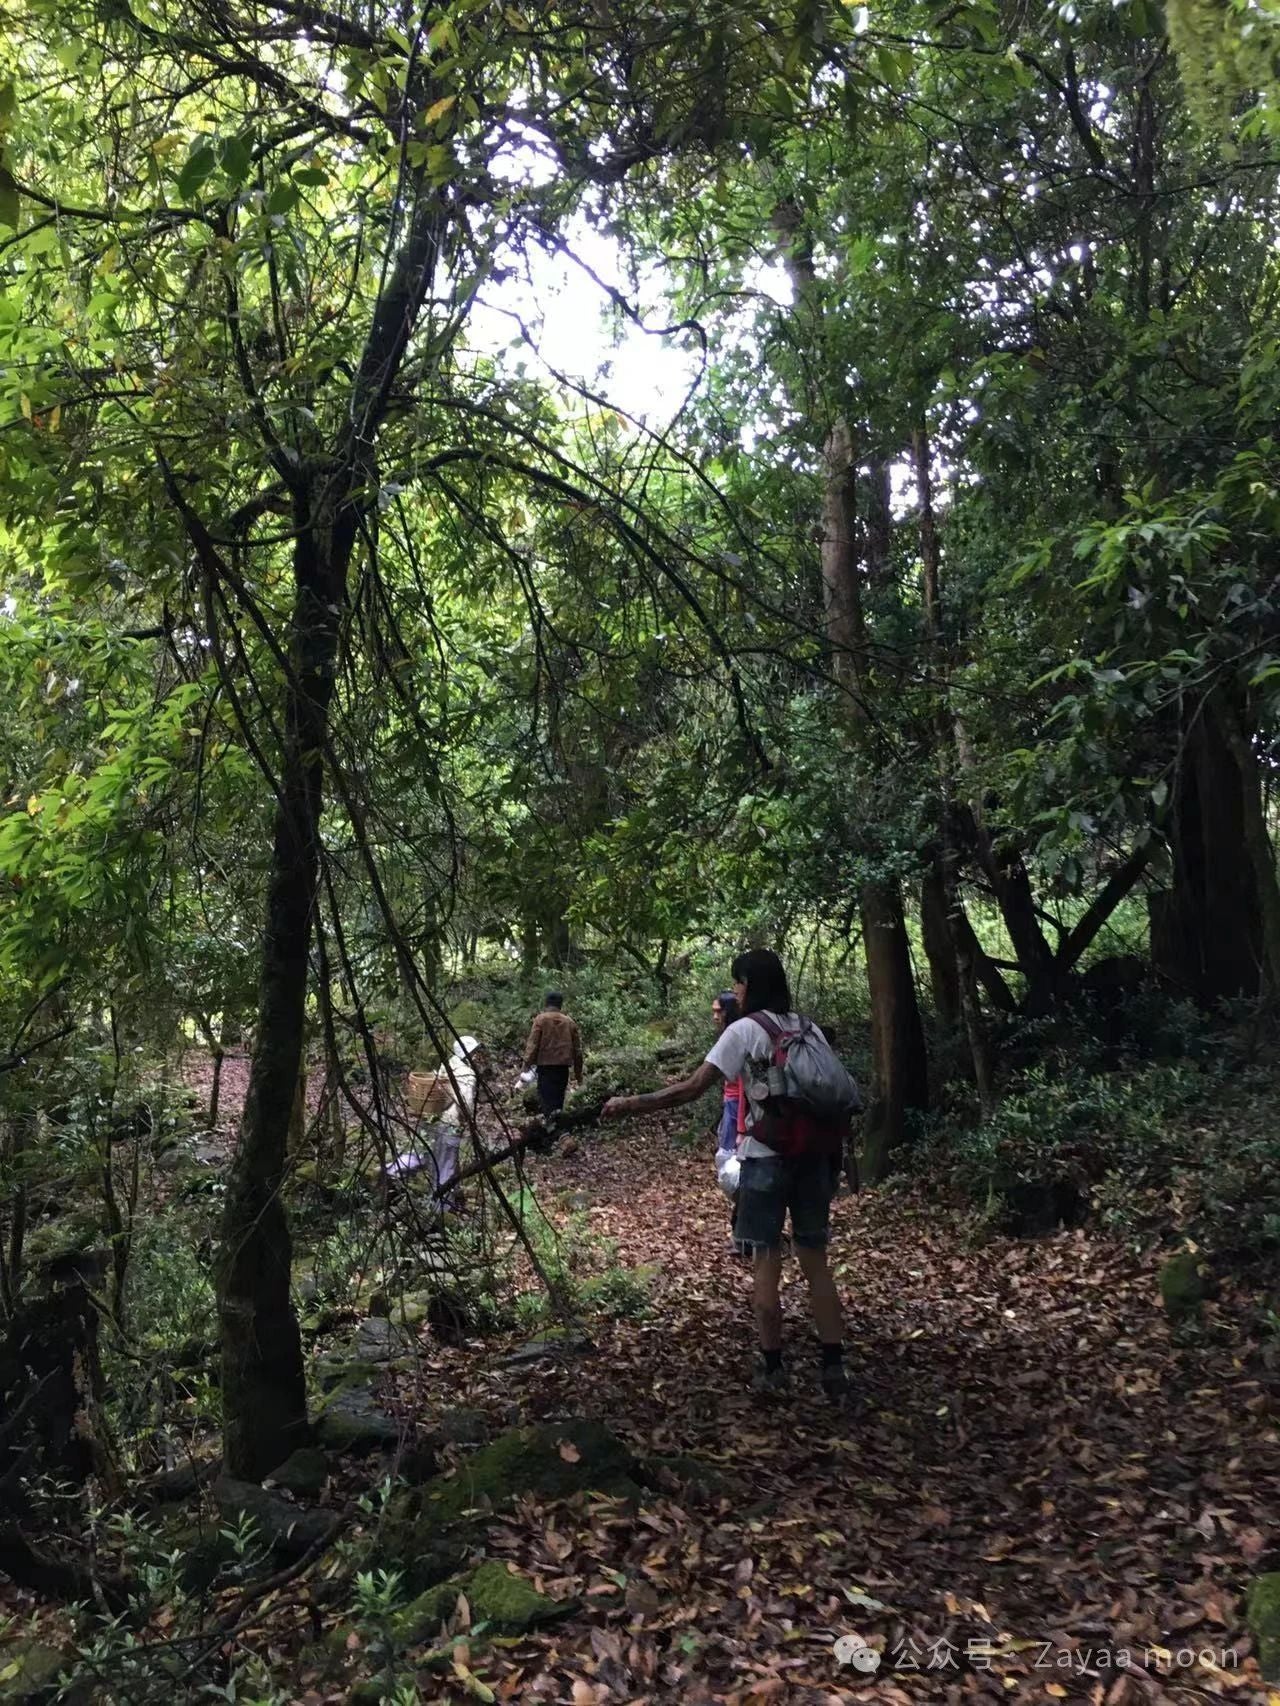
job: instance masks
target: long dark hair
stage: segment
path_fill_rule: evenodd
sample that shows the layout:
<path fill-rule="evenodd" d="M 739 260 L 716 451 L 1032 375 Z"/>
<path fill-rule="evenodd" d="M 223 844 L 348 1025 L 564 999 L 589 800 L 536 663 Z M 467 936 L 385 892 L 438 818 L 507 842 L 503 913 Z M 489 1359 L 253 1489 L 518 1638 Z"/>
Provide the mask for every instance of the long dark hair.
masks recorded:
<path fill-rule="evenodd" d="M 741 1006 L 744 1015 L 765 1011 L 785 1014 L 792 1010 L 791 996 L 785 971 L 779 958 L 773 951 L 765 949 L 750 949 L 737 955 L 732 962 L 731 973 L 734 981 L 744 983 L 747 989 Z"/>

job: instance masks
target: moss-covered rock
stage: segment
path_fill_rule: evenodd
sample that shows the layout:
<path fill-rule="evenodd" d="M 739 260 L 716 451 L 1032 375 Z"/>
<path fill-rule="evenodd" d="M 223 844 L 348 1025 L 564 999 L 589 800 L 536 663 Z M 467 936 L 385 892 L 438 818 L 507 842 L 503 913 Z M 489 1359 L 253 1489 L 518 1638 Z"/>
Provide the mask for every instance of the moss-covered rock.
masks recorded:
<path fill-rule="evenodd" d="M 1193 1318 L 1198 1314 L 1206 1295 L 1204 1267 L 1200 1258 L 1192 1252 L 1182 1252 L 1167 1260 L 1160 1269 L 1158 1283 L 1163 1306 L 1170 1321 L 1177 1323 Z"/>
<path fill-rule="evenodd" d="M 317 1495 L 322 1491 L 331 1472 L 330 1459 L 324 1451 L 316 1447 L 301 1447 L 293 1452 L 288 1459 L 275 1470 L 270 1478 L 274 1484 L 294 1494 Z"/>
<path fill-rule="evenodd" d="M 319 1359 L 313 1366 L 316 1378 L 322 1394 L 334 1394 L 371 1385 L 383 1373 L 380 1367 L 368 1359 L 339 1356 Z"/>
<path fill-rule="evenodd" d="M 48 1690 L 51 1696 L 61 1670 L 66 1667 L 67 1661 L 58 1650 L 38 1640 L 31 1640 L 0 1645 L 0 1699 L 8 1701 L 36 1700 Z"/>
<path fill-rule="evenodd" d="M 501 1359 L 501 1367 L 515 1367 L 591 1352 L 592 1342 L 580 1332 L 558 1325 L 552 1325 L 541 1330 L 528 1341 Z"/>
<path fill-rule="evenodd" d="M 492 1430 L 488 1415 L 483 1410 L 466 1407 L 458 1407 L 445 1412 L 440 1419 L 437 1429 L 440 1440 L 450 1444 L 472 1446 L 483 1444 L 488 1438 Z"/>
<path fill-rule="evenodd" d="M 223 1475 L 214 1483 L 213 1497 L 221 1515 L 231 1525 L 252 1523 L 255 1539 L 286 1559 L 299 1557 L 333 1536 L 340 1524 L 332 1512 L 298 1507 L 255 1483 L 245 1482 Z"/>
<path fill-rule="evenodd" d="M 533 1492 L 544 1498 L 559 1498 L 590 1490 L 630 1497 L 639 1493 L 636 1461 L 626 1447 L 606 1428 L 597 1423 L 582 1421 L 514 1429 L 505 1433 L 473 1455 L 454 1476 L 430 1491 L 437 1519 L 445 1524 L 484 1503 L 500 1509 L 521 1494 Z"/>
<path fill-rule="evenodd" d="M 1280 1682 L 1280 1572 L 1270 1572 L 1257 1577 L 1250 1588 L 1247 1604 L 1247 1623 L 1258 1644 L 1258 1657 L 1262 1676 L 1269 1682 Z"/>
<path fill-rule="evenodd" d="M 380 1364 L 384 1364 L 412 1352 L 416 1340 L 412 1330 L 399 1325 L 387 1316 L 372 1315 L 358 1324 L 353 1347 L 356 1359 Z"/>
<path fill-rule="evenodd" d="M 470 1457 L 454 1476 L 425 1488 L 408 1489 L 392 1498 L 372 1545 L 371 1565 L 401 1570 L 411 1591 L 422 1592 L 454 1574 L 479 1535 L 489 1512 L 503 1509 L 525 1492 L 552 1499 L 590 1490 L 638 1500 L 642 1494 L 640 1466 L 618 1439 L 597 1423 L 575 1422 L 517 1429 L 504 1433 Z"/>
<path fill-rule="evenodd" d="M 429 1291 L 419 1291 L 392 1298 L 389 1313 L 392 1322 L 410 1330 L 421 1327 L 429 1318 L 432 1304 L 433 1293 Z"/>
<path fill-rule="evenodd" d="M 517 1633 L 564 1618 L 577 1609 L 578 1601 L 574 1599 L 555 1600 L 535 1590 L 525 1578 L 516 1573 L 502 1560 L 486 1560 L 458 1584 L 470 1607 L 473 1629 L 482 1624 L 497 1633 Z"/>
<path fill-rule="evenodd" d="M 329 1393 L 315 1415 L 314 1432 L 320 1445 L 338 1454 L 363 1455 L 398 1444 L 401 1431 L 396 1421 L 378 1407 L 368 1389 L 352 1385 Z"/>
<path fill-rule="evenodd" d="M 27 1232 L 24 1248 L 24 1259 L 32 1268 L 89 1250 L 102 1235 L 100 1219 L 88 1209 L 76 1209 L 71 1212 L 41 1221 Z"/>
<path fill-rule="evenodd" d="M 432 1642 L 455 1608 L 459 1596 L 465 1597 L 469 1605 L 473 1632 L 481 1626 L 496 1634 L 514 1634 L 563 1618 L 576 1610 L 577 1600 L 554 1600 L 540 1593 L 502 1561 L 486 1560 L 464 1575 L 455 1576 L 422 1593 L 392 1619 L 390 1637 L 400 1649 Z"/>

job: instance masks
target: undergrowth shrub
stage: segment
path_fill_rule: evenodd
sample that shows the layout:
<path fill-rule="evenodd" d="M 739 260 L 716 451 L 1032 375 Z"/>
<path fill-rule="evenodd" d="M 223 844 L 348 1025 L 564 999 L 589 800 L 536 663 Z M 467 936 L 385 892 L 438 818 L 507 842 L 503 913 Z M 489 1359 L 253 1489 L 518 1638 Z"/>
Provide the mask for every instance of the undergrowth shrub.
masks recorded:
<path fill-rule="evenodd" d="M 1280 1130 L 1273 1119 L 1277 1086 L 1273 1067 L 1258 1063 L 1256 1014 L 1246 1014 L 1244 1026 L 1212 1025 L 1184 1004 L 1154 1000 L 1129 1017 L 1146 1039 L 1185 1052 L 1176 1060 L 1125 1058 L 1120 1068 L 1100 1071 L 1097 1043 L 1053 1049 L 1023 1072 L 988 1121 L 957 1124 L 935 1117 L 914 1159 L 931 1179 L 957 1189 L 979 1207 L 990 1223 L 1007 1226 L 1029 1192 L 1073 1188 L 1105 1228 L 1138 1238 L 1189 1235 L 1231 1266 L 1280 1262 Z"/>

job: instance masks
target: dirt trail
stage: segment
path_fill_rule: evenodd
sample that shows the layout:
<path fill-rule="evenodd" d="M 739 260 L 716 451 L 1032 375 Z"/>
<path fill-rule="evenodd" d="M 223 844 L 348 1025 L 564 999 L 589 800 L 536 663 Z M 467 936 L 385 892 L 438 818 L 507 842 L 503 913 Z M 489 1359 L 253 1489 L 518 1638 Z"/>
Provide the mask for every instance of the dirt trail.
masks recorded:
<path fill-rule="evenodd" d="M 1192 1340 L 1177 1344 L 1159 1310 L 1153 1269 L 1088 1231 L 966 1248 L 949 1218 L 930 1213 L 907 1192 L 888 1191 L 838 1203 L 834 1258 L 848 1310 L 849 1363 L 860 1403 L 846 1415 L 821 1400 L 800 1279 L 791 1263 L 784 1301 L 793 1397 L 766 1411 L 745 1390 L 752 1338 L 746 1273 L 728 1252 L 726 1205 L 713 1187 L 709 1155 L 677 1151 L 659 1123 L 603 1131 L 571 1158 L 548 1158 L 533 1169 L 540 1190 L 581 1192 L 594 1229 L 617 1240 L 622 1263 L 658 1265 L 649 1314 L 600 1327 L 597 1355 L 518 1373 L 468 1351 L 431 1350 L 415 1406 L 431 1421 L 430 1398 L 517 1406 L 526 1418 L 599 1418 L 643 1452 L 695 1454 L 727 1479 L 725 1496 L 655 1498 L 639 1516 L 614 1507 L 528 1507 L 493 1530 L 493 1544 L 552 1595 L 581 1595 L 586 1609 L 552 1633 L 508 1651 L 486 1651 L 481 1669 L 500 1699 L 567 1701 L 582 1706 L 629 1701 L 1054 1700 L 1266 1700 L 1244 1626 L 1244 1589 L 1280 1538 L 1280 1467 L 1274 1394 L 1235 1302 L 1220 1299 Z M 874 1674 L 838 1665 L 832 1642 L 853 1633 L 882 1653 Z"/>

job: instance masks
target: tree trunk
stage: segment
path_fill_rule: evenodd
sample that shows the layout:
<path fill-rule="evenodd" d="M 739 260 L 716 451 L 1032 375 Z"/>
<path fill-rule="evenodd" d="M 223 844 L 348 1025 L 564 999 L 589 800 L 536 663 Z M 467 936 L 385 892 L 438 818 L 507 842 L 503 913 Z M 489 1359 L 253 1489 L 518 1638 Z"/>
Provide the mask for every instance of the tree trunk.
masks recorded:
<path fill-rule="evenodd" d="M 963 908 L 958 879 L 958 858 L 954 841 L 949 840 L 940 860 L 947 929 L 954 949 L 961 1014 L 970 1050 L 979 1102 L 980 1118 L 984 1122 L 990 1118 L 996 1106 L 995 1083 L 991 1050 L 977 989 L 977 942 Z"/>
<path fill-rule="evenodd" d="M 893 575 L 891 485 L 890 467 L 886 460 L 878 458 L 872 461 L 867 489 L 866 546 L 867 577 L 871 585 L 883 588 L 890 583 Z"/>
<path fill-rule="evenodd" d="M 12 1112 L 5 1124 L 5 1140 L 2 1152 L 7 1167 L 16 1176 L 12 1196 L 12 1218 L 8 1228 L 7 1249 L 0 1249 L 0 1294 L 6 1315 L 11 1315 L 18 1306 L 23 1288 L 23 1261 L 28 1212 L 28 1195 L 25 1174 L 25 1155 L 31 1147 L 34 1133 L 35 1115 L 26 1109 Z"/>
<path fill-rule="evenodd" d="M 521 978 L 527 983 L 532 983 L 536 976 L 540 961 L 539 942 L 539 930 L 536 918 L 527 914 L 521 920 Z"/>
<path fill-rule="evenodd" d="M 96 1473 L 113 1492 L 119 1483 L 101 1414 L 104 1391 L 98 1346 L 100 1312 L 95 1297 L 106 1275 L 102 1253 L 78 1252 L 50 1263 L 48 1292 L 20 1305 L 0 1342 L 0 1510 L 22 1513 L 29 1507 L 31 1485 L 44 1476 L 78 1487 Z"/>
<path fill-rule="evenodd" d="M 1022 1008 L 1029 1016 L 1041 1016 L 1052 1008 L 1060 992 L 1060 978 L 1053 952 L 1040 926 L 1029 875 L 1021 856 L 1016 854 L 1003 858 L 993 855 L 989 873 L 995 893 L 1026 987 Z"/>
<path fill-rule="evenodd" d="M 1277 881 L 1276 856 L 1266 821 L 1258 763 L 1251 740 L 1235 708 L 1224 695 L 1219 695 L 1206 706 L 1206 713 L 1214 718 L 1235 765 L 1240 794 L 1244 841 L 1252 868 L 1262 937 L 1265 987 L 1271 995 L 1280 991 L 1280 885 Z"/>
<path fill-rule="evenodd" d="M 1041 929 L 1028 874 L 1020 853 L 997 853 L 985 820 L 983 805 L 976 786 L 971 786 L 968 808 L 969 833 L 979 866 L 986 876 L 1005 923 L 1026 986 L 1023 1007 L 1030 1014 L 1042 1014 L 1051 1007 L 1060 991 L 1061 981 L 1054 954 Z M 963 720 L 958 714 L 952 719 L 959 770 L 973 782 L 976 763 Z"/>
<path fill-rule="evenodd" d="M 557 968 L 562 969 L 570 962 L 572 949 L 570 929 L 562 905 L 557 905 L 544 925 L 543 938 L 547 945 L 550 959 Z"/>
<path fill-rule="evenodd" d="M 874 1075 L 865 1142 L 866 1175 L 873 1182 L 883 1175 L 889 1154 L 903 1136 L 907 1108 L 927 1106 L 927 1061 L 899 881 L 892 876 L 867 883 L 859 896 L 872 1015 Z M 866 741 L 868 666 L 857 535 L 857 466 L 852 429 L 842 401 L 837 402 L 822 450 L 823 480 L 821 566 L 827 632 L 836 680 L 848 695 L 846 721 L 853 738 Z M 772 218 L 795 289 L 797 317 L 816 350 L 823 351 L 825 306 L 814 263 L 812 241 L 797 203 L 783 195 L 774 206 Z M 890 527 L 887 463 L 880 461 L 874 471 L 873 524 L 868 537 L 868 570 L 888 573 Z M 823 387 L 832 398 L 847 401 L 847 381 L 833 369 L 823 375 Z M 799 398 L 796 406 L 812 413 L 812 398 Z"/>
<path fill-rule="evenodd" d="M 288 1135 L 286 1141 L 287 1154 L 295 1160 L 301 1156 L 305 1143 L 307 1124 L 306 1118 L 308 1073 L 305 1055 L 306 1034 L 304 1029 L 302 1064 L 297 1079 L 290 1115 Z"/>
<path fill-rule="evenodd" d="M 1183 729 L 1173 788 L 1168 836 L 1173 866 L 1171 889 L 1149 897 L 1153 969 L 1172 987 L 1208 1006 L 1222 999 L 1257 996 L 1262 988 L 1263 931 L 1254 870 L 1246 846 L 1245 809 L 1240 769 L 1225 741 L 1219 721 L 1200 706 Z"/>
<path fill-rule="evenodd" d="M 207 1119 L 208 1126 L 211 1131 L 216 1129 L 220 1103 L 221 1080 L 225 1054 L 225 1050 L 220 1041 L 215 1047 L 213 1053 L 213 1067 Z"/>
<path fill-rule="evenodd" d="M 908 1110 L 927 1108 L 927 1060 L 899 885 L 896 881 L 866 883 L 859 897 L 872 1010 L 873 1087 L 865 1134 L 863 1162 L 865 1176 L 874 1183 L 886 1175 L 892 1150 L 903 1140 Z"/>
<path fill-rule="evenodd" d="M 942 622 L 941 587 L 941 557 L 933 501 L 931 455 L 926 425 L 923 420 L 913 433 L 912 445 L 919 511 L 919 534 L 927 657 L 938 678 L 937 758 L 940 783 L 942 844 L 925 884 L 934 890 L 928 897 L 934 915 L 941 911 L 938 952 L 954 979 L 954 1004 L 958 1009 L 969 1045 L 982 1120 L 986 1120 L 994 1108 L 994 1085 L 991 1058 L 976 982 L 977 944 L 962 904 L 954 802 L 955 785 L 947 655 Z"/>
<path fill-rule="evenodd" d="M 341 525 L 321 533 L 304 522 L 294 551 L 295 599 L 290 624 L 283 752 L 267 894 L 256 1038 L 242 1123 L 223 1216 L 219 1286 L 225 1467 L 231 1476 L 256 1481 L 284 1460 L 305 1438 L 307 1423 L 301 1339 L 290 1297 L 291 1240 L 281 1197 L 288 1131 L 303 1060 L 310 941 L 318 880 L 323 747 L 335 677 L 343 587 L 356 524 L 348 501 Z"/>
<path fill-rule="evenodd" d="M 928 1108 L 927 1059 L 899 882 L 890 876 L 865 883 L 859 897 L 871 1008 L 873 1072 L 872 1095 L 864 1142 L 864 1171 L 871 1183 L 884 1176 L 890 1154 L 904 1136 L 907 1110 Z M 827 629 L 833 652 L 836 678 L 850 695 L 850 722 L 855 730 L 865 727 L 866 636 L 861 600 L 856 532 L 857 475 L 852 436 L 846 419 L 837 418 L 825 443 L 821 558 Z"/>
<path fill-rule="evenodd" d="M 936 859 L 926 870 L 921 881 L 921 917 L 924 948 L 929 964 L 934 1006 L 939 1022 L 948 1030 L 956 1030 L 962 1018 L 957 951 L 948 921 L 946 888 L 940 862 Z"/>

